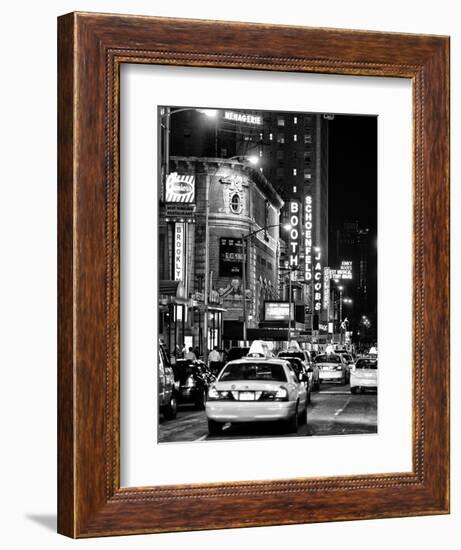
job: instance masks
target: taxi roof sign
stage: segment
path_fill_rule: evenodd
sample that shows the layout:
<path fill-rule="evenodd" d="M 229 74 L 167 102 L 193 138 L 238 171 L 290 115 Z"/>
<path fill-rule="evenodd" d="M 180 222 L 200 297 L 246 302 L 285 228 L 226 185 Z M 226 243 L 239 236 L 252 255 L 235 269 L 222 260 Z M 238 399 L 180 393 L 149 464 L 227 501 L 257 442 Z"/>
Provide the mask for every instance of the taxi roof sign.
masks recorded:
<path fill-rule="evenodd" d="M 289 342 L 288 349 L 288 350 L 297 351 L 301 351 L 301 349 L 298 342 L 296 340 L 292 340 Z"/>
<path fill-rule="evenodd" d="M 272 354 L 266 342 L 260 340 L 255 340 L 251 345 L 247 357 L 272 357 Z"/>

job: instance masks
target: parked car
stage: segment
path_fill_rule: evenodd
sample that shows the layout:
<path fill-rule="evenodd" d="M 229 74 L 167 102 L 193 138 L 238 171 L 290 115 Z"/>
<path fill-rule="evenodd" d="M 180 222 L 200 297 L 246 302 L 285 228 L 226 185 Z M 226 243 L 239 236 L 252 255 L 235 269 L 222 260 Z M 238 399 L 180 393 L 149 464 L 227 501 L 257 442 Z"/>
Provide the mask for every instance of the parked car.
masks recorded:
<path fill-rule="evenodd" d="M 346 384 L 347 376 L 347 368 L 341 356 L 334 353 L 328 353 L 324 354 L 320 354 L 316 356 L 314 361 L 319 369 L 319 378 L 321 382 L 338 382 L 341 384 Z"/>
<path fill-rule="evenodd" d="M 177 397 L 178 403 L 193 403 L 199 409 L 204 409 L 209 385 L 215 378 L 210 369 L 206 366 L 204 362 L 200 360 L 182 359 L 178 359 L 173 367 L 176 386 Z"/>
<path fill-rule="evenodd" d="M 307 370 L 310 375 L 311 381 L 311 389 L 314 391 L 319 390 L 320 386 L 319 368 L 313 359 L 310 351 L 299 349 L 290 349 L 286 350 L 283 350 L 278 353 L 278 357 L 288 359 L 293 358 L 297 358 L 301 360 L 304 364 Z"/>
<path fill-rule="evenodd" d="M 173 370 L 171 366 L 164 348 L 162 344 L 159 344 L 158 357 L 158 395 L 159 411 L 167 419 L 172 419 L 176 417 L 177 411 L 177 403 L 175 387 L 175 379 Z"/>
<path fill-rule="evenodd" d="M 351 371 L 350 388 L 351 393 L 355 394 L 358 390 L 365 391 L 365 389 L 377 389 L 378 367 L 378 361 L 377 356 L 373 355 L 371 356 L 358 359 Z"/>
<path fill-rule="evenodd" d="M 225 423 L 240 422 L 283 421 L 290 432 L 296 432 L 300 422 L 305 422 L 307 418 L 307 396 L 305 380 L 299 380 L 293 368 L 288 361 L 278 358 L 266 357 L 252 346 L 249 356 L 227 363 L 215 382 L 209 387 L 206 411 L 210 435 L 220 433 Z"/>

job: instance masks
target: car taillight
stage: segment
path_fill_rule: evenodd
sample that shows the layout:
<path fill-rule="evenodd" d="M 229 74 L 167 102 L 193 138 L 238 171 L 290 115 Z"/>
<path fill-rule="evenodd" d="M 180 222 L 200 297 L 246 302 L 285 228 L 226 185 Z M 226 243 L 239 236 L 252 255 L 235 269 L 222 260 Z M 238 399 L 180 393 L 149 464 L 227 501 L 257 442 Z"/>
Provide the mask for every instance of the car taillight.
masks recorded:
<path fill-rule="evenodd" d="M 262 401 L 288 401 L 288 392 L 285 387 L 281 386 L 278 390 L 274 391 L 269 391 L 255 392 L 260 393 L 260 397 L 255 400 Z"/>
<path fill-rule="evenodd" d="M 218 391 L 215 386 L 211 386 L 208 391 L 208 399 L 209 401 L 220 400 L 232 400 L 233 398 L 231 392 L 227 391 Z"/>
<path fill-rule="evenodd" d="M 275 394 L 275 399 L 279 401 L 283 401 L 288 400 L 288 391 L 285 387 L 281 386 L 277 391 Z"/>

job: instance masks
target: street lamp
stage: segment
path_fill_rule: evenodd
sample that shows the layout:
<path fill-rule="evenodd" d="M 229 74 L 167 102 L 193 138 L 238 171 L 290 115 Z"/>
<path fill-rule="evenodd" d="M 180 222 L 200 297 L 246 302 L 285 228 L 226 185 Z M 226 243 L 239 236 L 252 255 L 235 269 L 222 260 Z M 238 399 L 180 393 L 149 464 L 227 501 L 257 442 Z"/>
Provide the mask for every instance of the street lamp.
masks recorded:
<path fill-rule="evenodd" d="M 259 163 L 259 159 L 260 158 L 255 155 L 238 155 L 231 157 L 227 160 L 236 160 L 240 162 L 246 161 L 251 164 L 256 165 Z"/>
<path fill-rule="evenodd" d="M 271 224 L 258 229 L 246 235 L 242 235 L 242 278 L 242 302 L 243 324 L 243 338 L 244 344 L 247 340 L 247 330 L 246 307 L 246 244 L 248 239 L 252 237 L 258 233 L 266 230 L 273 227 L 279 227 L 281 224 Z M 282 227 L 286 230 L 291 230 L 291 224 L 284 224 Z"/>
<path fill-rule="evenodd" d="M 182 112 L 195 111 L 209 118 L 217 118 L 218 110 L 214 109 L 197 108 L 185 107 L 172 110 L 171 107 L 165 107 L 163 111 L 159 115 L 164 119 L 165 123 L 160 125 L 164 128 L 164 148 L 163 169 L 162 180 L 166 179 L 169 169 L 170 145 L 170 118 L 174 115 Z"/>

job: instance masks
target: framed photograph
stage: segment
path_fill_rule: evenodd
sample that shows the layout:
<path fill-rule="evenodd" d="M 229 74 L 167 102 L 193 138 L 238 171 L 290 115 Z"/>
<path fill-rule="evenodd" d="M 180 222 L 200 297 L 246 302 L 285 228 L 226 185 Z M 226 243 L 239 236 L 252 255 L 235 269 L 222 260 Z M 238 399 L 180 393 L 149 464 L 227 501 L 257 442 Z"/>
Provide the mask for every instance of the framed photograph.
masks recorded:
<path fill-rule="evenodd" d="M 58 531 L 72 538 L 449 513 L 449 41 L 447 37 L 84 13 L 71 13 L 58 19 L 58 148 L 59 297 L 58 362 Z"/>

